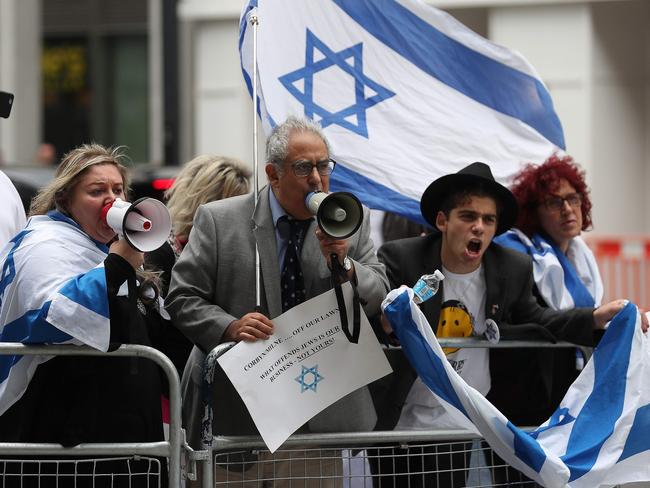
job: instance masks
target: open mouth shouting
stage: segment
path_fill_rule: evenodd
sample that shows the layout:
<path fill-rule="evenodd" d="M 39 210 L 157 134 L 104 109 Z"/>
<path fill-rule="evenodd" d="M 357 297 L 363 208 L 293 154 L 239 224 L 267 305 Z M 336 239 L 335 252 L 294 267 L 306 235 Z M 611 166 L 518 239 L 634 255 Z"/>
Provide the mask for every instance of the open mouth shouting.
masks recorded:
<path fill-rule="evenodd" d="M 471 258 L 479 258 L 481 254 L 482 244 L 483 244 L 480 239 L 474 238 L 469 241 L 466 248 L 466 255 Z"/>

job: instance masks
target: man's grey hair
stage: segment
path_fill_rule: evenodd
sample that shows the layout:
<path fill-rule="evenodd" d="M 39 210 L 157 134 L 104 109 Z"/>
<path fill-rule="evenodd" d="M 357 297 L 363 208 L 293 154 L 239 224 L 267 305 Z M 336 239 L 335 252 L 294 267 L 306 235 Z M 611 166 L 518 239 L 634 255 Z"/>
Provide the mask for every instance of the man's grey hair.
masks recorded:
<path fill-rule="evenodd" d="M 303 117 L 289 116 L 283 123 L 275 127 L 267 140 L 266 147 L 266 161 L 275 165 L 278 170 L 282 171 L 282 164 L 285 160 L 289 151 L 289 138 L 293 132 L 310 132 L 321 138 L 325 144 L 329 158 L 330 152 L 330 145 L 320 125 L 312 120 Z"/>

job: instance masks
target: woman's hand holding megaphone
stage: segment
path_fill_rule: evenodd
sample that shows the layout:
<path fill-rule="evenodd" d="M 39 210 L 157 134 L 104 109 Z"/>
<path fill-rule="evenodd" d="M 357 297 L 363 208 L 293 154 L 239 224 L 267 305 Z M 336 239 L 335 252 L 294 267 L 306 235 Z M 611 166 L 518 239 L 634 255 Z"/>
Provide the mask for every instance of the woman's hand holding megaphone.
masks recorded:
<path fill-rule="evenodd" d="M 117 254 L 123 258 L 136 270 L 143 266 L 144 262 L 144 253 L 139 251 L 133 247 L 124 239 L 119 239 L 110 244 L 109 253 Z"/>

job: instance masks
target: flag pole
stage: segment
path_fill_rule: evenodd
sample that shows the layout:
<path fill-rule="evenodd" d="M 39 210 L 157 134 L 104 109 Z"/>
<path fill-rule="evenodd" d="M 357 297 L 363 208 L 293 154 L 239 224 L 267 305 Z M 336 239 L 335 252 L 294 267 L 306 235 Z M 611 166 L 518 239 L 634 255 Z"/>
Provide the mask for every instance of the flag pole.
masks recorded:
<path fill-rule="evenodd" d="M 258 101 L 257 91 L 258 83 L 257 48 L 258 20 L 257 13 L 257 9 L 253 9 L 250 13 L 249 22 L 253 30 L 253 78 L 252 87 L 253 109 L 253 164 L 254 168 L 253 172 L 254 196 L 254 216 L 257 209 L 259 196 L 258 153 L 258 136 L 257 123 Z M 261 311 L 261 264 L 258 244 L 256 238 L 255 243 L 255 292 L 256 302 L 255 311 Z"/>

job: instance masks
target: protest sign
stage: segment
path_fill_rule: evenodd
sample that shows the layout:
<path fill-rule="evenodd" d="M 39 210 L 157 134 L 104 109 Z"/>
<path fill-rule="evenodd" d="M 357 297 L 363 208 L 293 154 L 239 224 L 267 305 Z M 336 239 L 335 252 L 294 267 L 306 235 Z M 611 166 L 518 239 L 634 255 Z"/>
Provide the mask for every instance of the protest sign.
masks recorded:
<path fill-rule="evenodd" d="M 333 289 L 291 309 L 273 320 L 275 332 L 268 340 L 239 343 L 217 360 L 239 393 L 269 450 L 273 452 L 298 428 L 324 409 L 349 393 L 390 373 L 391 369 L 363 311 L 361 311 L 361 329 L 358 343 L 351 343 L 343 332 L 339 310 Z M 352 322 L 352 288 L 348 282 L 342 286 L 350 325 Z"/>

